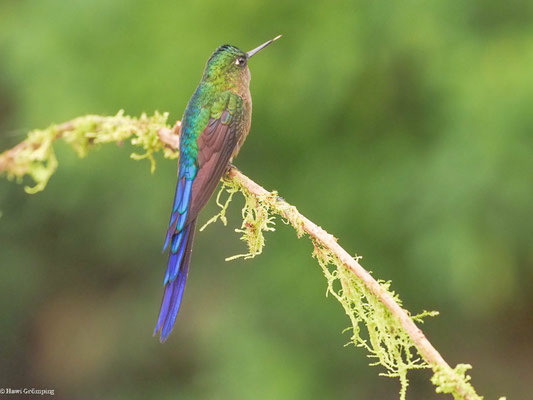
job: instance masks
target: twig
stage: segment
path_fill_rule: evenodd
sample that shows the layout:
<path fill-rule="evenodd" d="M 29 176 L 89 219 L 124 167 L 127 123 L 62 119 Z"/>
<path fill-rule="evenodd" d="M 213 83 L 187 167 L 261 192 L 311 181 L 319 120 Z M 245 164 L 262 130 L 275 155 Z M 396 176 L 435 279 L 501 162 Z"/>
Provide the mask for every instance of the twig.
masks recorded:
<path fill-rule="evenodd" d="M 13 163 L 16 158 L 17 154 L 31 146 L 33 151 L 34 150 L 39 147 L 39 143 L 32 143 L 27 140 L 20 143 L 12 148 L 0 154 L 0 172 L 7 170 Z M 54 140 L 61 138 L 64 133 L 73 130 L 73 125 L 71 121 L 55 126 L 55 131 Z"/>

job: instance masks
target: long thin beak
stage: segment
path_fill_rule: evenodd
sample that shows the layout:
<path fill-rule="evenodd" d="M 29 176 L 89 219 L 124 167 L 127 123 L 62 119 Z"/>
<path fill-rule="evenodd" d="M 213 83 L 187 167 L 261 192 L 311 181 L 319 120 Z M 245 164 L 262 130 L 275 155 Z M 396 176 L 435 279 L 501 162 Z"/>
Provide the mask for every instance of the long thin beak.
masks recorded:
<path fill-rule="evenodd" d="M 257 53 L 269 45 L 273 42 L 280 38 L 283 35 L 279 35 L 276 37 L 268 41 L 254 49 L 248 52 L 247 53 L 247 58 L 250 58 Z"/>

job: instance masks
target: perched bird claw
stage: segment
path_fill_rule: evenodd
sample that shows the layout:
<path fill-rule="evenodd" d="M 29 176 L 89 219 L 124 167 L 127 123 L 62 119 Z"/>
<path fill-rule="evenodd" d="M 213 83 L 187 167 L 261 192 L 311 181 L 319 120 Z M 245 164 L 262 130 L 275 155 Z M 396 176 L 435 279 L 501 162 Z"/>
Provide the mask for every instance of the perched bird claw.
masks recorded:
<path fill-rule="evenodd" d="M 238 168 L 232 163 L 228 163 L 225 173 L 226 175 L 229 174 L 232 169 L 237 170 L 235 171 L 241 172 L 239 168 Z"/>

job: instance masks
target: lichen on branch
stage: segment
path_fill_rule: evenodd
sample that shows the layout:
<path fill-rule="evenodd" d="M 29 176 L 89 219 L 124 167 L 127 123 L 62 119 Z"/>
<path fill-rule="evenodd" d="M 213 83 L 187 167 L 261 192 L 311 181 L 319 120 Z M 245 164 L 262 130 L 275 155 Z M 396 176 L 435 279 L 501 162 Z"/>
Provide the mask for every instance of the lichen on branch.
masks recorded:
<path fill-rule="evenodd" d="M 243 223 L 238 231 L 249 249 L 247 253 L 228 258 L 244 257 L 251 258 L 260 254 L 265 244 L 264 232 L 274 230 L 275 215 L 294 228 L 298 237 L 307 235 L 313 243 L 313 255 L 317 260 L 327 280 L 327 292 L 337 299 L 350 319 L 351 343 L 366 350 L 373 361 L 370 365 L 380 365 L 384 370 L 381 375 L 399 378 L 401 384 L 400 398 L 405 400 L 408 383 L 407 374 L 410 369 L 431 368 L 434 374 L 431 380 L 438 393 L 449 393 L 457 400 L 481 400 L 470 383 L 470 377 L 465 374 L 470 365 L 460 364 L 453 370 L 415 324 L 422 322 L 423 317 L 436 315 L 436 312 L 424 312 L 412 316 L 402 306 L 399 296 L 390 289 L 390 282 L 378 281 L 359 264 L 359 257 L 354 258 L 337 243 L 337 239 L 305 217 L 294 207 L 278 196 L 276 191 L 269 192 L 231 166 L 216 199 L 221 211 L 208 221 L 200 230 L 219 219 L 225 224 L 227 210 L 234 195 L 239 191 L 246 201 L 242 211 Z M 121 143 L 126 140 L 142 149 L 141 153 L 131 153 L 133 159 L 149 159 L 152 173 L 155 169 L 154 153 L 162 151 L 165 158 L 174 159 L 178 157 L 178 122 L 173 130 L 167 125 L 168 113 L 156 113 L 149 117 L 144 114 L 138 118 L 125 116 L 121 110 L 117 115 L 108 117 L 92 115 L 77 118 L 69 122 L 30 132 L 27 139 L 15 147 L 0 154 L 0 173 L 19 182 L 27 175 L 33 179 L 35 185 L 24 188 L 29 194 L 43 190 L 58 164 L 53 148 L 54 140 L 61 139 L 70 144 L 80 157 L 84 157 L 91 148 L 103 143 Z M 225 192 L 228 196 L 222 201 Z"/>
<path fill-rule="evenodd" d="M 161 141 L 158 134 L 159 130 L 167 127 L 168 113 L 156 113 L 152 116 L 142 115 L 138 118 L 126 116 L 121 109 L 115 116 L 86 115 L 60 125 L 52 125 L 45 129 L 31 131 L 26 139 L 15 147 L 0 154 L 0 174 L 6 174 L 8 178 L 21 182 L 24 176 L 30 176 L 34 183 L 25 187 L 26 192 L 31 193 L 42 191 L 57 168 L 58 164 L 53 145 L 57 139 L 61 139 L 72 146 L 79 157 L 85 157 L 91 148 L 106 143 L 121 143 L 129 138 L 132 144 L 142 148 L 143 153 L 132 153 L 131 157 L 135 159 L 149 159 L 151 163 L 151 170 L 155 172 L 155 162 L 153 155 L 163 149 L 165 158 L 177 158 L 177 153 Z"/>

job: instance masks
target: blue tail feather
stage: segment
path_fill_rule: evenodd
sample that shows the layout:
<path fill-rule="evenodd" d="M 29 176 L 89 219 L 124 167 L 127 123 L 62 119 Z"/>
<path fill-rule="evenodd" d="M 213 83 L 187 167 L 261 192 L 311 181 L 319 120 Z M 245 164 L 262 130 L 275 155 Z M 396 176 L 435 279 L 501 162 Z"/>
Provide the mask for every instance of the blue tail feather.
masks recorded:
<path fill-rule="evenodd" d="M 187 218 L 187 214 L 188 210 L 184 210 L 186 211 L 182 214 L 180 214 L 178 219 L 176 223 L 176 228 L 175 226 L 176 231 L 181 231 L 183 228 L 185 224 Z"/>
<path fill-rule="evenodd" d="M 177 210 L 182 200 L 183 194 L 184 184 L 185 178 L 180 178 L 176 187 L 176 191 L 174 200 L 173 205 L 173 212 L 174 214 Z M 169 224 L 172 225 L 172 224 L 173 223 Z"/>
<path fill-rule="evenodd" d="M 165 284 L 169 281 L 173 281 L 176 277 L 182 260 L 184 255 L 187 242 L 189 227 L 188 227 L 178 234 L 174 236 L 173 241 L 171 252 L 169 259 L 166 273 L 164 283 Z M 174 239 L 183 238 L 181 237 L 185 237 L 185 240 L 180 240 L 180 245 L 176 246 L 176 250 L 174 250 Z"/>
<path fill-rule="evenodd" d="M 163 253 L 166 250 L 170 241 L 172 236 L 172 232 L 169 230 L 167 233 L 164 244 L 162 251 Z"/>
<path fill-rule="evenodd" d="M 189 202 L 192 188 L 193 180 L 191 179 L 185 179 L 185 186 L 184 184 L 183 194 L 178 208 L 178 212 L 181 214 L 185 213 L 189 205 Z"/>
<path fill-rule="evenodd" d="M 196 219 L 189 224 L 179 233 L 172 236 L 173 246 L 175 240 L 180 242 L 178 248 L 178 252 L 170 251 L 165 279 L 165 292 L 162 300 L 160 312 L 154 332 L 154 336 L 160 331 L 160 341 L 163 342 L 167 339 L 174 325 L 180 306 L 182 300 L 186 282 L 192 249 Z M 181 239 L 177 238 L 181 235 Z"/>
<path fill-rule="evenodd" d="M 161 310 L 167 310 L 170 300 L 172 292 L 172 291 L 168 286 L 165 290 L 161 306 Z M 155 331 L 154 329 L 153 335 L 156 335 L 157 333 L 160 329 L 165 319 L 166 315 L 166 314 L 162 312 L 160 312 L 156 326 Z"/>
<path fill-rule="evenodd" d="M 177 254 L 176 265 L 179 266 L 177 265 L 181 266 L 181 263 L 185 253 L 185 249 L 186 247 L 187 246 L 183 245 Z M 179 269 L 178 268 L 174 268 L 172 271 L 172 272 L 169 277 L 170 282 L 171 281 L 175 280 L 179 271 Z"/>
<path fill-rule="evenodd" d="M 179 178 L 176 188 L 175 196 L 173 204 L 173 209 L 171 215 L 163 248 L 163 252 L 165 251 L 174 235 L 182 230 L 187 220 L 187 213 L 192 190 L 193 179 L 188 179 L 184 176 Z"/>
<path fill-rule="evenodd" d="M 164 342 L 172 330 L 181 302 L 187 277 L 196 220 L 187 221 L 193 182 L 196 175 L 196 166 L 182 164 L 179 169 L 179 176 L 174 199 L 172 211 L 163 248 L 164 252 L 171 242 L 171 247 L 164 279 L 165 290 L 161 305 L 160 312 L 154 332 L 154 336 L 160 331 L 160 340 Z"/>
<path fill-rule="evenodd" d="M 171 252 L 176 253 L 178 251 L 179 247 L 182 242 L 182 239 L 184 235 L 184 233 L 183 231 L 173 237 L 172 240 Z"/>
<path fill-rule="evenodd" d="M 166 285 L 170 280 L 170 276 L 175 274 L 174 273 L 176 269 L 177 270 L 179 266 L 177 262 L 178 254 L 172 254 L 172 252 L 169 256 L 168 264 L 164 280 L 164 285 Z"/>
<path fill-rule="evenodd" d="M 172 290 L 173 292 L 164 326 L 162 327 L 161 334 L 161 341 L 165 341 L 168 337 L 174 325 L 181 303 L 183 296 L 186 281 L 188 272 L 188 265 L 184 265 L 183 271 L 180 271 L 179 278 L 174 280 L 173 283 L 174 286 Z"/>

